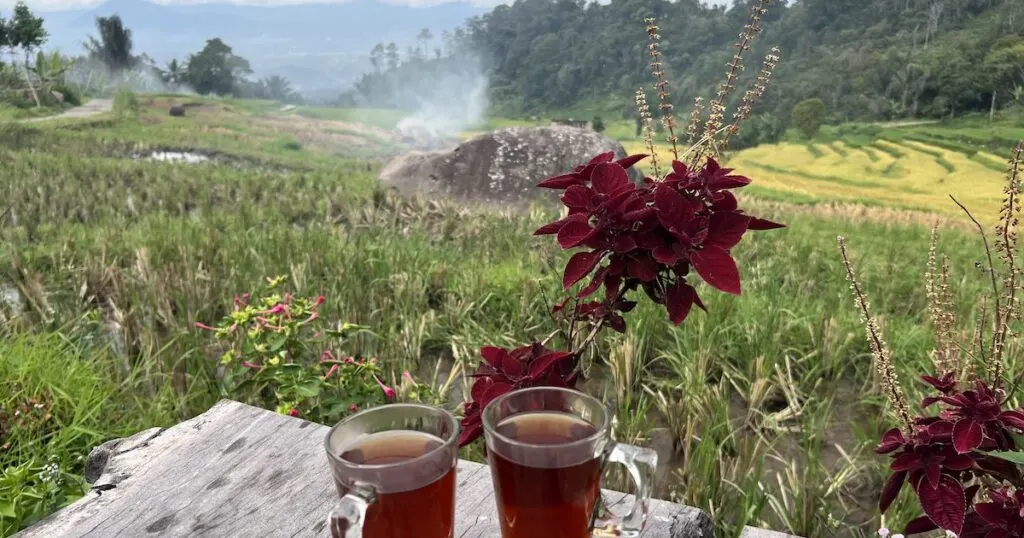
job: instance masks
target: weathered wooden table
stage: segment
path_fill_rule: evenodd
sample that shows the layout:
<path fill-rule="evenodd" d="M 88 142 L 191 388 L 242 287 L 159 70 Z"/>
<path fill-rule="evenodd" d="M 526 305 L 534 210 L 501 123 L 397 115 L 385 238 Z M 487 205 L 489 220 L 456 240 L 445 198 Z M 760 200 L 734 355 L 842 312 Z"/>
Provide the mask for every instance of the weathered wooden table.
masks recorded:
<path fill-rule="evenodd" d="M 224 399 L 202 415 L 165 430 L 156 428 L 99 446 L 90 456 L 85 478 L 97 486 L 114 487 L 93 493 L 17 535 L 24 538 L 190 536 L 254 538 L 328 536 L 324 521 L 337 497 L 323 450 L 326 427 Z M 498 538 L 490 471 L 485 465 L 459 460 L 456 535 L 460 538 Z M 646 538 L 713 537 L 711 520 L 700 510 L 659 500 L 653 502 Z M 783 538 L 784 534 L 748 528 L 743 538 Z M 630 501 L 631 496 L 605 490 L 606 500 L 613 505 Z"/>

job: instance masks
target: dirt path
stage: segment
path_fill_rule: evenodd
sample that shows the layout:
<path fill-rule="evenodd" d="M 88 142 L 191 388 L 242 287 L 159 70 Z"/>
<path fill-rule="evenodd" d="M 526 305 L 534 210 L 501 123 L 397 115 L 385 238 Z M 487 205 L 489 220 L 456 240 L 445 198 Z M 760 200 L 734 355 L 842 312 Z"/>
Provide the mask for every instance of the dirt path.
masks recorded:
<path fill-rule="evenodd" d="M 67 110 L 60 114 L 22 120 L 25 122 L 35 122 L 53 119 L 62 119 L 85 118 L 111 111 L 113 106 L 113 99 L 93 99 L 85 104 Z"/>

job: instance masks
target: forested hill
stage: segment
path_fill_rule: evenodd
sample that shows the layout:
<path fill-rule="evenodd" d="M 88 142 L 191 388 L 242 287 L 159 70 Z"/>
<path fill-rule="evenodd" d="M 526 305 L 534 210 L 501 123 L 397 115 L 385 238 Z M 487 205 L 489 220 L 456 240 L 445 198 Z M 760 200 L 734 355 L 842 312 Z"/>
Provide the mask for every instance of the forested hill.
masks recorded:
<path fill-rule="evenodd" d="M 994 92 L 999 108 L 1024 99 L 1024 0 L 804 0 L 774 3 L 765 19 L 764 29 L 748 59 L 746 76 L 753 76 L 762 55 L 772 44 L 781 46 L 783 60 L 776 72 L 774 85 L 757 111 L 787 116 L 796 101 L 814 97 L 823 99 L 835 119 L 882 119 L 906 117 L 934 117 L 971 111 L 988 111 Z M 628 116 L 636 87 L 649 84 L 643 18 L 653 14 L 660 23 L 667 72 L 672 80 L 673 95 L 681 113 L 695 95 L 710 96 L 734 51 L 733 45 L 749 14 L 749 1 L 731 8 L 707 7 L 699 0 L 612 0 L 608 4 L 579 0 L 518 0 L 467 22 L 462 44 L 479 54 L 489 73 L 492 104 L 497 114 L 514 115 L 583 108 Z"/>

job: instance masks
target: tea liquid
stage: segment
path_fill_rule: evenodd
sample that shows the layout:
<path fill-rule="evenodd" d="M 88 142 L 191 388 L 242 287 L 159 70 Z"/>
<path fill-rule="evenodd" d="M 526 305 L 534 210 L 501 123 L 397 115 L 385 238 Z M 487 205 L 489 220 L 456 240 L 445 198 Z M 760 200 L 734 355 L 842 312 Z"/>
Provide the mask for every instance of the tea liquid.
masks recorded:
<path fill-rule="evenodd" d="M 453 465 L 449 470 L 432 482 L 424 484 L 420 474 L 401 467 L 367 470 L 362 479 L 382 486 L 378 492 L 376 502 L 369 505 L 364 522 L 363 538 L 452 538 L 454 529 L 455 469 Z M 344 459 L 354 463 L 370 465 L 383 465 L 404 462 L 424 455 L 444 445 L 442 439 L 426 433 L 411 431 L 389 431 L 370 435 L 358 441 L 339 455 Z M 438 461 L 430 461 L 425 465 L 437 465 Z"/>
<path fill-rule="evenodd" d="M 488 451 L 497 500 L 503 538 L 589 538 L 592 514 L 600 494 L 600 461 L 589 447 L 572 447 L 558 446 L 593 436 L 597 431 L 592 425 L 573 415 L 557 412 L 533 412 L 512 416 L 499 423 L 495 429 L 501 435 L 520 442 L 551 447 L 519 447 L 504 445 Z"/>

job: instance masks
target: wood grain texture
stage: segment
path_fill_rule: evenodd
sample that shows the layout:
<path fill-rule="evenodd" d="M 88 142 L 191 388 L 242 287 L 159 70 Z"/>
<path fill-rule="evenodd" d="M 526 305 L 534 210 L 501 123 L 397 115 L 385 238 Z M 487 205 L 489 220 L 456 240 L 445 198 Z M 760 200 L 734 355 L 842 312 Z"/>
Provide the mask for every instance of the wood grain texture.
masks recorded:
<path fill-rule="evenodd" d="M 324 521 L 336 498 L 323 447 L 326 427 L 224 399 L 204 414 L 165 430 L 150 429 L 130 438 L 108 442 L 92 452 L 88 468 L 95 485 L 115 485 L 101 494 L 93 493 L 17 535 L 22 538 L 135 537 L 160 536 L 255 537 L 329 536 Z M 460 460 L 457 473 L 456 534 L 459 538 L 499 538 L 490 470 L 484 465 Z M 714 536 L 710 519 L 701 511 L 663 501 L 653 501 L 645 538 L 701 538 Z M 616 504 L 631 502 L 631 496 L 606 490 L 606 501 L 617 511 Z M 780 538 L 787 535 L 745 534 L 745 538 Z"/>

